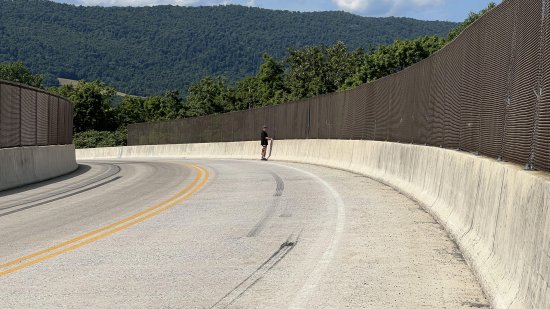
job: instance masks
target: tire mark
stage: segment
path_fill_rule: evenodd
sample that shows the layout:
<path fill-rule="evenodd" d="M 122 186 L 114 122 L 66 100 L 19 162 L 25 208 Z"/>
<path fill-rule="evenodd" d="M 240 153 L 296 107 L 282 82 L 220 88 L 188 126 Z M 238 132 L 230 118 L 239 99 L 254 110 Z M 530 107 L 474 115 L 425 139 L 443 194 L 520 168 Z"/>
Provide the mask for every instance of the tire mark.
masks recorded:
<path fill-rule="evenodd" d="M 253 272 L 234 288 L 209 308 L 227 308 L 240 298 L 258 282 L 272 269 L 284 259 L 285 257 L 297 244 L 301 233 L 297 234 L 292 233 L 285 242 L 281 244 L 277 251 L 276 251 L 263 263 Z"/>
<path fill-rule="evenodd" d="M 273 195 L 274 199 L 272 200 L 270 205 L 265 212 L 262 217 L 255 226 L 251 229 L 247 235 L 247 237 L 254 237 L 258 235 L 264 228 L 269 219 L 274 215 L 278 208 L 280 202 L 280 198 L 284 191 L 284 182 L 281 177 L 274 172 L 270 171 L 270 173 L 276 182 L 276 189 Z"/>
<path fill-rule="evenodd" d="M 273 196 L 276 197 L 281 197 L 284 191 L 284 182 L 280 176 L 275 173 L 271 171 L 270 172 L 271 176 L 272 175 L 276 182 L 277 186 L 276 185 L 276 190 Z"/>
<path fill-rule="evenodd" d="M 99 187 L 115 181 L 123 177 L 119 176 L 118 176 L 102 183 L 97 184 L 93 186 L 85 188 L 81 190 L 73 192 L 67 195 L 62 196 L 35 204 L 28 206 L 20 208 L 4 213 L 0 214 L 0 217 L 2 217 L 15 213 L 32 208 L 50 203 L 63 199 L 82 193 Z"/>
<path fill-rule="evenodd" d="M 100 164 L 103 165 L 108 165 L 109 167 L 106 171 L 92 178 L 68 187 L 60 189 L 56 191 L 47 193 L 48 194 L 36 196 L 28 199 L 20 200 L 14 204 L 8 204 L 8 206 L 0 207 L 0 211 L 22 206 L 25 205 L 42 201 L 67 193 L 95 184 L 115 175 L 119 174 L 121 170 L 120 166 L 113 164 Z M 67 195 L 68 197 L 73 195 Z"/>

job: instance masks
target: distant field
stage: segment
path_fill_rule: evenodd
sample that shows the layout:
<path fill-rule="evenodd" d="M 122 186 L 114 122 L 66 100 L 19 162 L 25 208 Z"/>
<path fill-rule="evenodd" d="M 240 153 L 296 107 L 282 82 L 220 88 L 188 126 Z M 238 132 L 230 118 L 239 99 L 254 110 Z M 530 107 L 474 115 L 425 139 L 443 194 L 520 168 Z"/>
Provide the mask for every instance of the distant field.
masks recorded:
<path fill-rule="evenodd" d="M 57 78 L 58 81 L 60 86 L 71 85 L 75 85 L 79 82 L 76 80 L 74 80 L 62 78 Z M 122 97 L 128 96 L 130 95 L 120 92 L 116 92 L 116 95 Z"/>

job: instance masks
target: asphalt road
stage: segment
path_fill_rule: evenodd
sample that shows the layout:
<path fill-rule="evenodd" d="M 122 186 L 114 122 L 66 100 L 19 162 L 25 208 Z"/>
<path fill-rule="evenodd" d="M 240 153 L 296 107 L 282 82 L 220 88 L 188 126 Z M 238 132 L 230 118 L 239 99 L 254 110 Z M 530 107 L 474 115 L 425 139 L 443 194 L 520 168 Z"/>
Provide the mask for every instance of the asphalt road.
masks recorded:
<path fill-rule="evenodd" d="M 47 182 L 0 193 L 0 308 L 255 308 L 479 308 L 489 306 L 479 285 L 457 248 L 440 225 L 417 204 L 389 187 L 359 175 L 323 167 L 288 163 L 227 160 L 148 160 L 144 161 L 106 161 L 82 162 L 75 173 Z"/>

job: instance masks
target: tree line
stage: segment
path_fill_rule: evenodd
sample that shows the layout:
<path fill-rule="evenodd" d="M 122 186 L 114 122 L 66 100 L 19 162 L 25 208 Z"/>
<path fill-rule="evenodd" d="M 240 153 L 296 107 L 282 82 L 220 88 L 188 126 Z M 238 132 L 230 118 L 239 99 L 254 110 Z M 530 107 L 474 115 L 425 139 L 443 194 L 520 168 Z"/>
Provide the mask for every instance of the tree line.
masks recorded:
<path fill-rule="evenodd" d="M 397 40 L 393 43 L 368 50 L 358 48 L 350 51 L 342 41 L 331 45 L 308 46 L 300 49 L 289 48 L 285 57 L 277 58 L 268 54 L 263 55 L 262 62 L 255 75 L 250 75 L 233 82 L 223 75 L 204 77 L 190 86 L 183 97 L 178 90 L 169 90 L 161 95 L 142 97 L 133 96 L 117 97 L 115 88 L 99 80 L 89 82 L 81 81 L 74 85 L 50 88 L 49 91 L 65 96 L 74 104 L 74 143 L 78 148 L 122 145 L 126 144 L 126 128 L 128 124 L 157 121 L 216 114 L 278 104 L 351 88 L 397 72 L 429 56 L 443 47 L 467 26 L 476 20 L 496 4 L 492 3 L 486 8 L 478 13 L 471 13 L 466 21 L 450 32 L 447 38 L 432 36 L 426 36 L 411 40 Z M 36 87 L 42 87 L 43 76 L 32 74 L 21 62 L 0 64 L 0 78 L 29 84 Z"/>

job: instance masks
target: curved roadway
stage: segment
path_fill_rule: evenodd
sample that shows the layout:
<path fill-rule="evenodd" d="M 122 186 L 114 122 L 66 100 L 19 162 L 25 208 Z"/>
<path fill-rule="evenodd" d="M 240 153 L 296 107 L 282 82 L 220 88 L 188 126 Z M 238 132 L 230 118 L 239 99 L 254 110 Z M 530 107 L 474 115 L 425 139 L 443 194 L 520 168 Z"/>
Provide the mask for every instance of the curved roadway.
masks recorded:
<path fill-rule="evenodd" d="M 51 181 L 0 193 L 0 308 L 84 307 L 105 308 L 228 308 L 456 308 L 487 307 L 488 303 L 475 278 L 457 248 L 439 224 L 418 205 L 389 187 L 359 175 L 323 167 L 288 163 L 227 160 L 148 160 L 140 161 L 105 161 L 81 162 L 77 172 Z"/>

